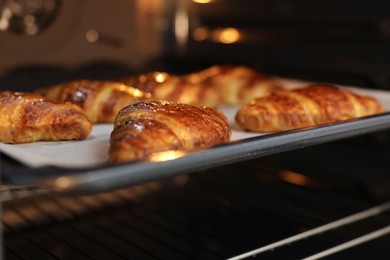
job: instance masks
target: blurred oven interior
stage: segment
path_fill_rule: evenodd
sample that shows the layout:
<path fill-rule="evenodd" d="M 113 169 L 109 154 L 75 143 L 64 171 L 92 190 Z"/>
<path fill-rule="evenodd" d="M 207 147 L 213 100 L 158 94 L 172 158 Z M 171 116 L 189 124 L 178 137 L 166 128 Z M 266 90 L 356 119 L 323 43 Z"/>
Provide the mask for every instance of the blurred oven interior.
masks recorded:
<path fill-rule="evenodd" d="M 386 128 L 380 128 L 295 149 L 279 149 L 264 155 L 260 154 L 241 158 L 193 172 L 188 171 L 131 185 L 115 185 L 96 190 L 92 187 L 75 191 L 53 189 L 39 183 L 28 185 L 15 183 L 6 176 L 23 172 L 36 173 L 1 153 L 2 185 L 2 256 L 7 259 L 301 259 L 390 259 L 390 227 L 390 131 Z M 243 64 L 281 77 L 390 91 L 390 5 L 388 1 L 342 1 L 198 0 L 0 0 L 0 90 L 29 91 L 40 87 L 73 79 L 87 78 L 107 80 L 153 70 L 163 70 L 171 73 L 184 74 L 216 64 Z"/>

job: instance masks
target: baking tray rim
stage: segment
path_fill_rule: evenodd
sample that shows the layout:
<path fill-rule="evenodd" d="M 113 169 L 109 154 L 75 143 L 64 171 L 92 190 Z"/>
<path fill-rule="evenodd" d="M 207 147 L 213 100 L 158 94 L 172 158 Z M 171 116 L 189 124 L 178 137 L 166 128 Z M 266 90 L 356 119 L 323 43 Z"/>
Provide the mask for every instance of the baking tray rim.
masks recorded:
<path fill-rule="evenodd" d="M 164 178 L 196 172 L 241 161 L 248 160 L 265 156 L 299 149 L 319 144 L 384 130 L 390 128 L 390 111 L 385 113 L 337 122 L 268 134 L 225 143 L 202 151 L 194 152 L 173 160 L 158 162 L 135 162 L 120 164 L 107 164 L 102 166 L 72 169 L 62 167 L 48 166 L 36 168 L 20 167 L 2 167 L 2 178 L 8 182 L 17 185 L 33 185 L 46 186 L 54 189 L 69 190 L 80 192 L 95 192 L 109 190 Z"/>

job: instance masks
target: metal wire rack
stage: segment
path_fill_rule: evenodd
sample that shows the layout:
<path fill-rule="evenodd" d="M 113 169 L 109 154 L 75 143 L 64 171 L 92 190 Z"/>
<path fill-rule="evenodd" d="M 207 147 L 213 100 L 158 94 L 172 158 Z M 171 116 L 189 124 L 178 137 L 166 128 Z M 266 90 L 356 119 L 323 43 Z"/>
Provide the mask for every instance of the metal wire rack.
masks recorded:
<path fill-rule="evenodd" d="M 263 259 L 278 259 L 288 257 L 292 259 L 317 259 L 324 256 L 345 254 L 347 258 L 375 250 L 378 259 L 389 255 L 386 249 L 389 240 L 390 202 L 379 205 L 366 204 L 352 198 L 344 197 L 330 191 L 323 193 L 283 181 L 277 176 L 286 176 L 273 169 L 259 167 L 258 163 L 249 161 L 226 168 L 219 168 L 192 176 L 184 175 L 163 181 L 149 183 L 101 193 L 85 194 L 58 193 L 35 187 L 9 187 L 3 191 L 10 195 L 3 203 L 4 248 L 6 259 L 230 259 L 258 258 Z M 237 178 L 238 169 L 241 177 Z"/>

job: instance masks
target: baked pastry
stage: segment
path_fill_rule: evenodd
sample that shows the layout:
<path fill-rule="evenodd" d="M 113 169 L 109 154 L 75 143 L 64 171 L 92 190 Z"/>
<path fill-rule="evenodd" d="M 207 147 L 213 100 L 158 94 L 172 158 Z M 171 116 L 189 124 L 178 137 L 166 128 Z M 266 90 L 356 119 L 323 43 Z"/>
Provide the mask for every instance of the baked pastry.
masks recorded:
<path fill-rule="evenodd" d="M 92 128 L 92 124 L 80 107 L 70 103 L 58 103 L 50 101 L 37 94 L 18 92 L 4 91 L 0 93 L 0 141 L 6 143 L 23 143 L 47 140 L 47 141 L 68 140 L 77 140 L 87 138 L 90 133 Z"/>
<path fill-rule="evenodd" d="M 163 72 L 152 72 L 128 78 L 122 78 L 121 81 L 128 85 L 150 93 L 156 99 L 168 100 L 196 105 L 214 107 L 221 105 L 228 105 L 241 104 L 247 102 L 255 97 L 263 96 L 275 90 L 283 88 L 277 79 L 269 75 L 263 74 L 255 70 L 245 66 L 221 65 L 215 65 L 199 72 L 183 75 L 174 75 Z"/>
<path fill-rule="evenodd" d="M 189 81 L 195 84 L 201 83 L 213 87 L 217 91 L 220 96 L 220 103 L 215 105 L 236 105 L 245 103 L 254 98 L 265 96 L 274 91 L 285 88 L 277 78 L 246 66 L 240 65 L 215 65 L 199 72 L 190 74 L 186 76 Z"/>
<path fill-rule="evenodd" d="M 127 106 L 120 110 L 116 118 L 110 140 L 109 156 L 112 161 L 117 163 L 138 160 L 146 160 L 151 154 L 164 151 L 179 150 L 186 152 L 205 149 L 215 145 L 229 141 L 231 136 L 231 131 L 230 126 L 225 116 L 220 112 L 212 108 L 202 107 L 169 101 L 150 101 L 146 102 L 141 102 Z"/>
<path fill-rule="evenodd" d="M 116 115 L 121 108 L 127 105 L 150 98 L 150 94 L 131 87 L 127 86 L 120 82 L 89 80 L 76 80 L 36 90 L 36 92 L 52 100 L 64 102 L 71 102 L 81 107 L 93 123 L 113 123 Z"/>
<path fill-rule="evenodd" d="M 209 84 L 201 82 L 192 83 L 187 77 L 183 76 L 173 75 L 165 72 L 155 71 L 128 78 L 123 78 L 121 79 L 125 84 L 136 88 L 151 94 L 152 97 L 158 100 L 166 100 L 189 104 L 214 107 L 225 102 L 224 101 L 222 96 L 218 91 L 218 89 Z"/>
<path fill-rule="evenodd" d="M 265 97 L 257 98 L 242 106 L 236 114 L 235 118 L 237 123 L 245 130 L 257 132 L 270 132 L 286 130 L 325 123 L 366 116 L 382 112 L 385 110 L 378 101 L 371 97 L 358 95 L 348 90 L 329 85 L 321 84 L 317 84 L 294 90 L 283 90 L 275 92 Z"/>

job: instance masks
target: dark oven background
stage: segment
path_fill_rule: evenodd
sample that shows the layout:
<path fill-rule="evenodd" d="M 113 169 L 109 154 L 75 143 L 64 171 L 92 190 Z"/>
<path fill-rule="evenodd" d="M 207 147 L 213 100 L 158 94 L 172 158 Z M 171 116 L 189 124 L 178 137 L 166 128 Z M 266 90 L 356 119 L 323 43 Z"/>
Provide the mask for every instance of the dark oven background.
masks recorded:
<path fill-rule="evenodd" d="M 390 140 L 389 130 L 239 163 L 206 171 L 99 194 L 59 194 L 37 187 L 17 187 L 3 183 L 4 255 L 9 259 L 208 259 L 223 259 L 237 255 L 319 226 L 388 201 L 390 197 Z M 150 70 L 164 70 L 174 73 L 184 73 L 220 63 L 245 64 L 277 75 L 315 81 L 323 81 L 369 88 L 390 90 L 390 5 L 388 1 L 284 1 L 256 0 L 250 1 L 216 0 L 206 4 L 183 0 L 93 1 L 1 1 L 2 17 L 0 21 L 0 90 L 28 90 L 68 80 L 82 78 L 109 79 Z M 301 258 L 371 232 L 388 224 L 390 217 L 387 212 L 379 215 L 258 256 L 262 259 Z M 336 258 L 389 259 L 388 247 L 390 239 L 388 235 L 332 256 Z M 28 11 L 4 18 L 6 8 L 10 9 L 16 3 L 29 7 Z M 2 154 L 2 165 L 16 167 L 13 161 Z M 4 26 L 5 20 L 13 22 L 13 26 Z"/>
<path fill-rule="evenodd" d="M 318 2 L 302 0 L 289 1 L 251 0 L 236 1 L 232 0 L 214 0 L 204 4 L 186 0 L 114 1 L 63 1 L 59 0 L 25 1 L 2 1 L 1 7 L 16 13 L 2 16 L 2 23 L 9 22 L 9 26 L 0 25 L 1 55 L 0 67 L 2 88 L 26 89 L 75 78 L 98 78 L 111 79 L 132 73 L 157 69 L 178 73 L 183 73 L 213 64 L 224 63 L 236 63 L 249 65 L 278 75 L 318 81 L 323 81 L 376 88 L 388 89 L 390 84 L 388 73 L 389 67 L 390 11 L 388 1 L 377 1 L 373 4 L 362 1 L 334 1 Z M 12 11 L 14 5 L 24 8 L 25 12 Z M 29 27 L 29 20 L 35 21 Z M 37 30 L 31 32 L 31 26 Z"/>

